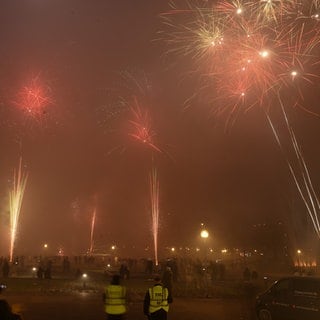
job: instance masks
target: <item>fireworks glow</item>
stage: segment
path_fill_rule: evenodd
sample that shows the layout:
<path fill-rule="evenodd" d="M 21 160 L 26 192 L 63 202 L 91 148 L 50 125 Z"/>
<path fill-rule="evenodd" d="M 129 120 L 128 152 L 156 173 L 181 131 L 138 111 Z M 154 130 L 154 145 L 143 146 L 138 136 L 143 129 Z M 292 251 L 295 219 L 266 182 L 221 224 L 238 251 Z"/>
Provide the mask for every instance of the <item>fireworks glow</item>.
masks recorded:
<path fill-rule="evenodd" d="M 28 175 L 27 173 L 23 172 L 22 165 L 22 159 L 20 158 L 19 166 L 18 171 L 14 170 L 13 184 L 13 188 L 10 194 L 10 247 L 9 251 L 10 261 L 11 263 L 13 259 L 14 248 L 17 235 L 18 226 L 22 203 L 26 185 L 27 181 Z"/>
<path fill-rule="evenodd" d="M 89 253 L 93 253 L 94 245 L 94 232 L 96 217 L 96 209 L 95 207 L 92 213 L 91 221 L 90 236 L 90 244 Z"/>
<path fill-rule="evenodd" d="M 28 85 L 22 87 L 18 94 L 18 98 L 14 105 L 16 105 L 25 112 L 26 116 L 39 120 L 41 120 L 47 111 L 47 107 L 52 104 L 52 100 L 50 96 L 50 88 L 43 85 L 40 81 L 39 77 L 35 77 Z"/>
<path fill-rule="evenodd" d="M 175 8 L 163 15 L 166 27 L 170 28 L 170 32 L 163 32 L 162 36 L 170 47 L 168 53 L 172 52 L 184 56 L 190 56 L 195 63 L 195 71 L 201 74 L 202 81 L 200 87 L 199 95 L 208 97 L 209 101 L 218 109 L 220 104 L 248 108 L 257 104 L 261 106 L 269 105 L 271 98 L 276 98 L 279 90 L 296 88 L 295 80 L 305 81 L 310 83 L 318 76 L 314 69 L 319 63 L 317 51 L 320 43 L 320 33 L 319 22 L 313 18 L 316 9 L 307 9 L 305 4 L 298 1 L 242 1 L 219 1 L 214 5 L 205 7 L 198 7 L 188 4 L 186 10 L 179 10 Z M 297 102 L 301 92 L 292 90 L 296 93 L 294 97 Z M 238 98 L 246 94 L 246 102 Z"/>
<path fill-rule="evenodd" d="M 220 0 L 216 1 L 207 1 L 183 2 L 183 8 L 172 2 L 170 11 L 163 13 L 164 29 L 159 35 L 168 45 L 167 55 L 174 53 L 184 57 L 189 57 L 194 62 L 193 73 L 199 76 L 199 89 L 194 96 L 206 100 L 206 104 L 213 105 L 212 112 L 218 114 L 227 111 L 229 124 L 233 122 L 239 112 L 257 106 L 264 109 L 277 142 L 283 151 L 283 144 L 271 117 L 272 112 L 275 107 L 280 111 L 286 125 L 297 165 L 287 160 L 290 172 L 311 219 L 316 233 L 320 239 L 320 226 L 319 222 L 320 210 L 318 198 L 312 184 L 308 170 L 289 120 L 287 108 L 297 107 L 313 113 L 304 103 L 304 91 L 310 90 L 319 78 L 320 28 L 320 0 L 287 0 L 233 1 Z M 290 158 L 285 153 L 286 159 Z"/>
<path fill-rule="evenodd" d="M 154 138 L 156 134 L 152 128 L 150 118 L 148 113 L 140 108 L 136 96 L 134 99 L 134 104 L 131 109 L 131 113 L 133 118 L 129 121 L 131 125 L 132 131 L 127 134 L 133 138 L 137 141 L 149 147 L 154 151 L 161 152 L 161 150 L 155 145 Z"/>
<path fill-rule="evenodd" d="M 150 174 L 150 191 L 151 203 L 152 225 L 152 232 L 153 236 L 154 246 L 155 264 L 158 265 L 158 241 L 159 219 L 159 183 L 157 171 L 154 167 Z"/>
<path fill-rule="evenodd" d="M 120 130 L 112 128 L 112 132 L 117 132 L 126 141 L 121 145 L 113 148 L 107 153 L 110 154 L 116 150 L 120 150 L 123 154 L 128 148 L 128 141 L 132 141 L 137 145 L 143 146 L 151 152 L 162 153 L 163 151 L 157 140 L 157 132 L 154 127 L 153 118 L 153 109 L 155 106 L 152 99 L 152 85 L 149 79 L 144 72 L 137 72 L 131 73 L 127 71 L 122 73 L 121 84 L 122 85 L 112 91 L 112 104 L 106 108 L 104 112 L 106 114 L 99 118 L 105 119 L 107 115 L 107 123 L 111 118 L 124 120 Z M 120 126 L 118 122 L 116 126 Z"/>

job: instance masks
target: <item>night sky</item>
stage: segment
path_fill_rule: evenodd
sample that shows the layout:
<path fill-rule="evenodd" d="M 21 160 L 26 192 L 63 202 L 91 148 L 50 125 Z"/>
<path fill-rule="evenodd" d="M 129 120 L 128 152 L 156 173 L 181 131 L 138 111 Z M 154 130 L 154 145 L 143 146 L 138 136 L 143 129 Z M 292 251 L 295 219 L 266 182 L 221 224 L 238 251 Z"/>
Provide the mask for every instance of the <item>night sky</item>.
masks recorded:
<path fill-rule="evenodd" d="M 253 224 L 283 220 L 290 226 L 298 224 L 300 220 L 293 222 L 293 211 L 306 220 L 307 214 L 297 193 L 284 158 L 277 145 L 261 106 L 239 114 L 232 123 L 228 123 L 226 114 L 212 114 L 212 104 L 197 100 L 186 103 L 197 87 L 197 78 L 188 73 L 193 62 L 188 56 L 180 57 L 166 54 L 166 45 L 158 38 L 163 25 L 159 15 L 169 9 L 165 0 L 1 0 L 0 19 L 0 65 L 0 193 L 1 199 L 0 226 L 1 230 L 0 255 L 7 255 L 9 234 L 9 191 L 12 186 L 13 172 L 22 156 L 24 169 L 29 175 L 21 211 L 17 247 L 18 252 L 41 252 L 42 243 L 48 243 L 54 253 L 61 247 L 68 253 L 83 253 L 90 246 L 90 224 L 93 208 L 97 208 L 95 243 L 100 247 L 114 243 L 120 246 L 143 248 L 152 246 L 149 183 L 149 174 L 152 167 L 157 167 L 160 186 L 160 223 L 159 238 L 160 246 L 195 245 L 199 237 L 200 223 L 204 222 L 209 231 L 213 247 L 240 246 L 248 241 L 248 231 Z M 290 112 L 292 123 L 306 160 L 316 191 L 320 191 L 319 117 L 294 107 Z M 127 131 L 131 111 L 122 101 L 131 101 L 134 96 L 142 99 L 141 107 L 148 109 L 155 134 L 154 141 L 162 149 L 161 153 L 130 137 Z M 19 92 L 33 80 L 44 85 L 51 101 L 40 116 L 32 117 L 19 107 Z M 310 108 L 317 112 L 319 94 L 319 81 L 304 99 Z"/>

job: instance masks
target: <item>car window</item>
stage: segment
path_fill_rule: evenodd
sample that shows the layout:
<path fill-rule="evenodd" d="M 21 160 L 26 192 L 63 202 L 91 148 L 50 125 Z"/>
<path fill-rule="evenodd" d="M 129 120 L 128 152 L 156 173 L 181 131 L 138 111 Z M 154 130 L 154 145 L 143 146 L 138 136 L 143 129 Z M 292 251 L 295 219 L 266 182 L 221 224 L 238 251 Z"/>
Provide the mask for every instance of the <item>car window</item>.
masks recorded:
<path fill-rule="evenodd" d="M 284 279 L 279 281 L 273 286 L 272 290 L 275 294 L 279 294 L 284 292 L 288 292 L 290 288 L 290 280 L 288 279 Z"/>
<path fill-rule="evenodd" d="M 318 281 L 315 279 L 310 278 L 310 279 L 305 278 L 303 279 L 295 279 L 294 282 L 294 290 L 295 294 L 300 294 L 298 293 L 304 294 L 308 294 L 316 296 L 319 295 L 320 291 L 320 281 Z"/>

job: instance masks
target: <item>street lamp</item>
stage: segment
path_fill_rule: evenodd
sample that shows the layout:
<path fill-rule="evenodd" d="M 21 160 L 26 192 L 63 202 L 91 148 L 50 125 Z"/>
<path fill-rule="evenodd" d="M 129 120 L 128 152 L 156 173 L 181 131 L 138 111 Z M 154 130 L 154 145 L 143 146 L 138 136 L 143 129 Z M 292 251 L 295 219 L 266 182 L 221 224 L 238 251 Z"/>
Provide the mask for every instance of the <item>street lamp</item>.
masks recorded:
<path fill-rule="evenodd" d="M 300 249 L 297 249 L 298 260 L 297 258 L 298 262 L 298 267 L 299 267 L 303 266 L 301 264 L 301 257 L 300 259 L 302 252 Z"/>
<path fill-rule="evenodd" d="M 48 247 L 49 249 L 48 243 L 43 243 L 43 248 L 42 246 L 43 250 L 42 248 L 42 253 L 45 257 L 48 253 L 48 249 L 49 251 Z"/>
<path fill-rule="evenodd" d="M 35 267 L 33 267 L 32 270 L 33 277 L 35 278 L 37 273 L 37 268 Z"/>
<path fill-rule="evenodd" d="M 201 238 L 206 239 L 209 237 L 209 233 L 206 229 L 202 229 L 204 230 L 201 230 L 200 234 Z"/>
<path fill-rule="evenodd" d="M 203 227 L 201 231 L 200 232 L 200 236 L 202 240 L 203 238 L 203 241 L 204 259 L 206 259 L 207 253 L 207 244 L 206 242 L 209 236 L 209 232 L 205 229 Z M 203 224 L 200 225 L 203 226 Z"/>
<path fill-rule="evenodd" d="M 88 277 L 86 273 L 83 273 L 82 276 L 83 285 L 83 289 L 86 289 L 86 281 Z"/>

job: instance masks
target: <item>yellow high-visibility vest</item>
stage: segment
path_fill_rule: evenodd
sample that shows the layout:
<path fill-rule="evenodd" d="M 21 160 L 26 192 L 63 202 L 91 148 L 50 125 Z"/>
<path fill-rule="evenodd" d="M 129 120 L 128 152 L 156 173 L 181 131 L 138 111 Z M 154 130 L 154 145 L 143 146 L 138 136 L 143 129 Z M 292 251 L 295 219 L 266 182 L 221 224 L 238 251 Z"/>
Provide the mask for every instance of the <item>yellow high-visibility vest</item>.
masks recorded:
<path fill-rule="evenodd" d="M 149 289 L 150 303 L 149 308 L 149 312 L 152 313 L 157 311 L 161 309 L 164 309 L 167 313 L 169 309 L 168 298 L 168 289 L 159 285 L 157 285 Z"/>
<path fill-rule="evenodd" d="M 114 314 L 112 315 L 122 314 L 126 313 L 126 289 L 124 286 L 118 285 L 108 285 L 105 292 L 106 297 L 105 304 L 105 312 L 108 314 Z"/>

